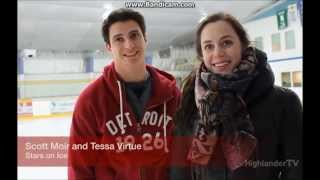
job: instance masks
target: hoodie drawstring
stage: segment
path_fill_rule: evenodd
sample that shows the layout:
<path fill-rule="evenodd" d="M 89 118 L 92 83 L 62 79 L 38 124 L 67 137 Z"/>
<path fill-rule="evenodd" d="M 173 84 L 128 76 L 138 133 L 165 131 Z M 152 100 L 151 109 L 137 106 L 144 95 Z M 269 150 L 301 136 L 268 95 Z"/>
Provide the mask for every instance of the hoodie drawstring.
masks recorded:
<path fill-rule="evenodd" d="M 117 82 L 119 91 L 120 103 L 121 122 L 120 123 L 121 129 L 121 133 L 123 134 L 125 133 L 124 128 L 123 110 L 123 101 L 122 96 L 121 83 L 118 79 Z M 164 144 L 165 152 L 167 153 L 169 152 L 167 144 L 166 131 L 166 116 L 167 118 L 166 111 L 167 111 L 166 108 L 166 102 L 164 102 L 164 114 L 163 123 L 164 139 Z"/>
<path fill-rule="evenodd" d="M 166 113 L 166 102 L 164 102 L 164 113 L 163 124 L 164 138 L 164 147 L 165 145 L 164 149 L 165 147 L 165 152 L 169 153 L 167 152 L 169 152 L 167 145 L 166 130 L 166 116 L 167 118 Z"/>
<path fill-rule="evenodd" d="M 118 79 L 117 81 L 119 92 L 120 102 L 120 106 L 121 120 L 120 127 L 121 125 L 121 133 L 123 134 L 125 133 L 124 129 L 124 125 L 123 112 L 123 103 L 122 96 L 121 83 Z"/>

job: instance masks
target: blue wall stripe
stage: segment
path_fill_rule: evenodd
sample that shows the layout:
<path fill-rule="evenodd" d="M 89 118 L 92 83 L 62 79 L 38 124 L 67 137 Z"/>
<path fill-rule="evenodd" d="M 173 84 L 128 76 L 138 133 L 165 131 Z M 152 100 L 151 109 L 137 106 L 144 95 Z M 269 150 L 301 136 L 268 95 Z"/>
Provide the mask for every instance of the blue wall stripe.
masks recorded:
<path fill-rule="evenodd" d="M 268 60 L 269 63 L 277 62 L 284 61 L 301 60 L 302 62 L 303 56 L 300 56 L 298 57 L 286 58 L 282 59 L 278 59 Z"/>

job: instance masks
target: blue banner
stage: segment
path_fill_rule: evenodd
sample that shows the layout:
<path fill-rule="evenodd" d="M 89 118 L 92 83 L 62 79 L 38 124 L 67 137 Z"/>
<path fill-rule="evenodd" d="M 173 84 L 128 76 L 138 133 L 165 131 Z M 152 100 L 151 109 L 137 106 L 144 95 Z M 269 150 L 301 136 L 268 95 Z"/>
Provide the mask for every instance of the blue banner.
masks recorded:
<path fill-rule="evenodd" d="M 85 72 L 88 73 L 95 71 L 94 70 L 94 61 L 93 57 L 89 56 L 90 57 L 86 57 L 85 60 Z"/>
<path fill-rule="evenodd" d="M 146 56 L 145 59 L 145 63 L 148 64 L 152 65 L 152 56 Z"/>
<path fill-rule="evenodd" d="M 303 23 L 303 0 L 297 0 L 297 8 L 299 15 L 300 19 L 302 25 Z"/>
<path fill-rule="evenodd" d="M 24 74 L 24 63 L 23 58 L 20 51 L 19 53 L 18 51 L 17 60 L 17 64 L 18 68 L 17 66 L 18 70 L 18 75 Z"/>

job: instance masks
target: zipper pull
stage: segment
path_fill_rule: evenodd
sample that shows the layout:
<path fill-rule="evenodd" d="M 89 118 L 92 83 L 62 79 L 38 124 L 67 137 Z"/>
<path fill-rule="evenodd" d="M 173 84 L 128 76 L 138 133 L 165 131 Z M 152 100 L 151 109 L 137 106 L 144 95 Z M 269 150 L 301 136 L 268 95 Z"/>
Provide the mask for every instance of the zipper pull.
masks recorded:
<path fill-rule="evenodd" d="M 141 127 L 140 123 L 137 123 L 137 132 L 140 133 L 141 133 L 142 128 Z"/>

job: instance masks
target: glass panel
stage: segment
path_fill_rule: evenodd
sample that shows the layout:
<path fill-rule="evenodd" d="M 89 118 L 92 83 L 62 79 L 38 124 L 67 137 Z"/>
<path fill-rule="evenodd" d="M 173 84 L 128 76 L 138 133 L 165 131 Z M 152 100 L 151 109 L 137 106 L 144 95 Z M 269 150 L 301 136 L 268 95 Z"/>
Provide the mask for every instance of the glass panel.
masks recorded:
<path fill-rule="evenodd" d="M 294 49 L 295 47 L 295 40 L 294 31 L 292 30 L 290 31 L 285 32 L 285 39 L 286 45 L 286 49 Z"/>
<path fill-rule="evenodd" d="M 258 49 L 263 50 L 263 39 L 260 35 L 260 37 L 256 37 L 255 40 L 255 47 Z"/>
<path fill-rule="evenodd" d="M 302 85 L 302 72 L 300 71 L 295 71 L 295 73 L 294 71 L 292 75 L 293 85 L 295 87 L 301 87 Z"/>
<path fill-rule="evenodd" d="M 291 81 L 290 72 L 282 72 L 281 74 L 282 86 L 285 87 L 291 87 Z"/>
<path fill-rule="evenodd" d="M 280 37 L 280 33 L 276 33 L 278 34 L 272 34 L 272 52 L 276 52 L 281 50 L 281 44 Z"/>

